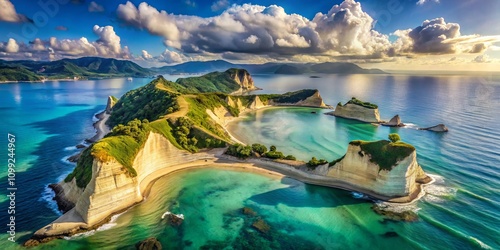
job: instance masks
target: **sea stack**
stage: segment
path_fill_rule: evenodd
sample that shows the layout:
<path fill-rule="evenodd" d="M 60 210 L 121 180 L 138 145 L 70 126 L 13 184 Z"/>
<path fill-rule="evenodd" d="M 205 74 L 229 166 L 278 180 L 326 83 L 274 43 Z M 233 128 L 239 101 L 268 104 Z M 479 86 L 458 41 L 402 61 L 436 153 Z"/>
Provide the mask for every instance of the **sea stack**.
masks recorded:
<path fill-rule="evenodd" d="M 401 119 L 399 115 L 397 115 L 393 117 L 389 122 L 383 123 L 382 124 L 383 126 L 396 127 L 404 127 L 405 125 L 405 124 L 401 122 Z"/>
<path fill-rule="evenodd" d="M 367 102 L 363 102 L 353 97 L 353 98 L 344 105 L 339 102 L 334 111 L 326 114 L 333 115 L 339 117 L 356 120 L 369 123 L 381 123 L 378 107 L 377 105 Z"/>
<path fill-rule="evenodd" d="M 443 124 L 438 124 L 438 125 L 430 127 L 424 128 L 419 128 L 419 130 L 426 130 L 436 132 L 447 132 L 450 130 Z"/>
<path fill-rule="evenodd" d="M 416 156 L 416 149 L 411 145 L 400 141 L 396 142 L 392 142 L 385 140 L 371 142 L 363 141 L 353 141 L 349 143 L 348 149 L 344 157 L 321 169 L 316 170 L 317 174 L 326 176 L 338 181 L 342 181 L 354 186 L 359 190 L 366 190 L 366 194 L 374 194 L 385 197 L 396 202 L 405 202 L 413 200 L 421 191 L 420 184 L 428 183 L 431 179 L 425 173 L 417 161 Z"/>

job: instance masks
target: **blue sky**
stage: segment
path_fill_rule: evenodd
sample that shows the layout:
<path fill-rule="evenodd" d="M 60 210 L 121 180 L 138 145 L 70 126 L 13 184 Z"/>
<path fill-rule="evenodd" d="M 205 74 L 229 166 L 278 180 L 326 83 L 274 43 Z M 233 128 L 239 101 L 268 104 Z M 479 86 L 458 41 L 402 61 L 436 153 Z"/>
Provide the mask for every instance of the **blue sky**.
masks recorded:
<path fill-rule="evenodd" d="M 430 62 L 454 65 L 468 63 L 498 63 L 500 34 L 499 15 L 500 1 L 494 0 L 374 0 L 319 1 L 237 0 L 138 0 L 122 1 L 100 0 L 40 0 L 26 4 L 27 0 L 0 0 L 0 34 L 0 58 L 11 59 L 53 60 L 65 57 L 99 56 L 129 59 L 144 65 L 170 64 L 193 60 L 224 59 L 234 61 L 258 62 L 275 61 L 348 61 L 360 63 L 378 63 L 383 66 L 402 63 L 424 65 Z M 424 24 L 425 19 L 432 22 Z"/>

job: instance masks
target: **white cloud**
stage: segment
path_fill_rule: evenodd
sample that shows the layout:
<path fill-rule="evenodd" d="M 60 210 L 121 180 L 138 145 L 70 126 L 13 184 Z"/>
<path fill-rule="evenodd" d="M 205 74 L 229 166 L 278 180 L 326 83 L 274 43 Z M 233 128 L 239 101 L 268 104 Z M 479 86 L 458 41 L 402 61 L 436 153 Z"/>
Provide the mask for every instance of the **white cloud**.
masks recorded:
<path fill-rule="evenodd" d="M 219 0 L 217 1 L 212 3 L 211 8 L 211 10 L 215 12 L 221 10 L 225 9 L 230 6 L 228 5 L 230 4 L 228 0 Z"/>
<path fill-rule="evenodd" d="M 142 50 L 142 58 L 146 60 L 154 58 L 153 57 L 153 56 L 149 54 L 146 50 Z"/>
<path fill-rule="evenodd" d="M 164 37 L 166 46 L 174 48 L 183 53 L 221 53 L 225 52 L 267 54 L 275 54 L 279 56 L 291 56 L 296 54 L 339 55 L 347 56 L 352 55 L 372 57 L 376 54 L 387 50 L 390 45 L 388 37 L 372 30 L 374 20 L 361 9 L 361 5 L 353 0 L 347 0 L 340 5 L 336 5 L 326 14 L 318 13 L 312 21 L 298 14 L 289 14 L 280 6 L 272 5 L 268 7 L 248 4 L 231 6 L 220 15 L 208 18 L 203 18 L 195 16 L 175 15 L 160 11 L 146 3 L 141 3 L 138 7 L 130 2 L 119 5 L 117 12 L 120 19 L 127 25 L 146 30 L 152 34 Z"/>
<path fill-rule="evenodd" d="M 19 50 L 19 46 L 15 40 L 11 38 L 10 38 L 7 43 L 5 47 L 5 52 L 10 53 L 17 53 Z"/>
<path fill-rule="evenodd" d="M 157 58 L 158 61 L 168 63 L 166 64 L 180 63 L 187 60 L 183 57 L 183 56 L 176 52 L 167 49 L 158 57 Z"/>
<path fill-rule="evenodd" d="M 28 44 L 21 43 L 11 38 L 5 43 L 0 42 L 0 51 L 5 53 L 0 56 L 0 57 L 11 58 L 21 58 L 27 53 L 36 59 L 54 59 L 66 57 L 73 57 L 94 56 L 118 58 L 130 58 L 130 52 L 127 46 L 121 47 L 120 38 L 115 32 L 112 26 L 101 27 L 96 24 L 93 28 L 94 33 L 100 38 L 93 42 L 84 37 L 77 39 L 59 39 L 55 37 L 52 37 L 47 40 L 35 39 Z"/>
<path fill-rule="evenodd" d="M 489 57 L 488 55 L 484 54 L 482 55 L 480 55 L 474 58 L 473 61 L 473 62 L 480 63 L 485 63 L 490 62 Z"/>
<path fill-rule="evenodd" d="M 494 43 L 500 42 L 500 36 L 461 35 L 460 30 L 460 25 L 457 23 L 448 23 L 447 24 L 443 17 L 424 21 L 422 25 L 413 29 L 399 30 L 393 33 L 398 39 L 393 45 L 391 54 L 448 54 L 471 53 L 482 53 Z"/>
<path fill-rule="evenodd" d="M 250 35 L 249 37 L 244 40 L 245 42 L 250 44 L 254 44 L 258 41 L 258 37 L 254 35 Z"/>
<path fill-rule="evenodd" d="M 30 21 L 26 16 L 17 13 L 15 8 L 13 4 L 8 0 L 0 0 L 0 21 L 11 22 L 28 22 Z"/>
<path fill-rule="evenodd" d="M 420 0 L 415 4 L 420 5 L 424 5 L 426 3 L 431 2 L 440 3 L 440 0 Z"/>
<path fill-rule="evenodd" d="M 99 4 L 94 1 L 90 2 L 90 3 L 88 7 L 88 11 L 91 12 L 104 12 L 105 10 L 103 6 Z"/>

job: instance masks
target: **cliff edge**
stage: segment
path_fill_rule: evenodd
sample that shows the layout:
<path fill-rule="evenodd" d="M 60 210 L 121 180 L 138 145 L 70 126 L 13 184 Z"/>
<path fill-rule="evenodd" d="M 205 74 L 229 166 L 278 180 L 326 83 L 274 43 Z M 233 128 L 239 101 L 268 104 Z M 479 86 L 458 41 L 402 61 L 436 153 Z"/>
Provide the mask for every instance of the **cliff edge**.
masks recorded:
<path fill-rule="evenodd" d="M 352 141 L 349 145 L 345 156 L 333 162 L 328 166 L 324 165 L 314 170 L 316 174 L 326 176 L 340 181 L 344 181 L 365 190 L 370 190 L 366 193 L 374 193 L 386 197 L 395 198 L 395 201 L 412 201 L 420 192 L 420 184 L 426 183 L 430 181 L 430 177 L 427 176 L 417 161 L 416 154 L 416 149 L 412 146 L 403 142 L 391 142 L 384 140 L 372 142 L 360 141 Z"/>
<path fill-rule="evenodd" d="M 339 102 L 334 111 L 327 114 L 332 115 L 339 117 L 356 120 L 364 122 L 373 123 L 378 123 L 382 122 L 380 118 L 379 110 L 377 105 L 366 102 L 359 101 L 359 100 L 353 97 L 350 101 L 343 105 Z"/>

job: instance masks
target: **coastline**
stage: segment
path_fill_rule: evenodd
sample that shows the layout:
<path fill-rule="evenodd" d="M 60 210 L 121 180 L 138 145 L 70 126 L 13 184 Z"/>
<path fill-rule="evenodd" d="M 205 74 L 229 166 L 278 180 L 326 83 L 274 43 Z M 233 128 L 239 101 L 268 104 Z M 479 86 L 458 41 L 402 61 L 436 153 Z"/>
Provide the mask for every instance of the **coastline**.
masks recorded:
<path fill-rule="evenodd" d="M 98 141 L 111 131 L 111 130 L 106 124 L 110 116 L 111 115 L 106 112 L 106 110 L 104 110 L 94 116 L 98 119 L 93 125 L 94 129 L 96 130 L 96 134 L 92 137 L 88 139 L 84 140 L 88 143 L 93 143 Z"/>
<path fill-rule="evenodd" d="M 74 208 L 69 211 L 51 223 L 35 232 L 32 238 L 24 244 L 30 246 L 49 241 L 53 239 L 61 238 L 97 228 L 108 222 L 112 216 L 122 213 L 131 207 L 139 204 L 150 195 L 151 190 L 155 182 L 160 178 L 177 173 L 194 169 L 207 168 L 218 168 L 233 171 L 241 171 L 255 173 L 273 177 L 274 178 L 291 178 L 307 184 L 322 186 L 363 193 L 374 201 L 381 200 L 391 203 L 404 204 L 410 204 L 418 200 L 425 195 L 424 186 L 432 183 L 435 180 L 429 176 L 430 181 L 423 183 L 418 183 L 418 188 L 413 193 L 403 197 L 390 197 L 376 193 L 344 180 L 337 179 L 314 174 L 299 168 L 305 164 L 291 164 L 285 161 L 275 161 L 262 158 L 252 157 L 245 160 L 230 156 L 224 154 L 225 149 L 214 149 L 206 152 L 206 157 L 187 162 L 158 170 L 147 175 L 136 185 L 142 195 L 142 199 L 131 206 L 113 212 L 98 222 L 91 225 L 85 223 L 83 219 L 76 213 Z M 224 117 L 220 118 L 212 112 L 210 115 L 219 123 L 233 140 L 241 143 L 238 139 L 233 136 L 228 125 L 238 119 L 243 119 L 251 112 L 256 112 L 262 110 L 276 108 L 289 108 L 293 106 L 280 106 L 268 105 L 259 108 L 246 110 L 242 111 L 239 117 Z M 93 124 L 96 131 L 96 135 L 87 141 L 98 140 L 108 133 L 109 129 L 105 124 L 110 115 L 103 111 L 96 115 L 99 120 Z M 308 107 L 306 106 L 295 106 L 298 107 Z M 320 107 L 309 107 L 312 108 L 322 108 Z"/>

